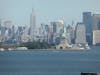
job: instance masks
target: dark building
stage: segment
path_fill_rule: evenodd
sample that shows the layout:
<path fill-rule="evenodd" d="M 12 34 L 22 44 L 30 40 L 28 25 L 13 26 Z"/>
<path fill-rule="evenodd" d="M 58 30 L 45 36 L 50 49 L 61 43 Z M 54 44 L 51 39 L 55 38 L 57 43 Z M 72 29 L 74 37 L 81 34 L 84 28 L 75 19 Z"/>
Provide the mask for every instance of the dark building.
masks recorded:
<path fill-rule="evenodd" d="M 93 14 L 93 30 L 100 30 L 100 14 Z"/>
<path fill-rule="evenodd" d="M 92 16 L 91 12 L 83 12 L 83 23 L 85 24 L 86 30 L 86 42 L 87 40 L 88 44 L 92 44 L 92 33 L 93 30 L 92 26 L 93 28 L 92 24 L 93 26 L 92 21 Z"/>

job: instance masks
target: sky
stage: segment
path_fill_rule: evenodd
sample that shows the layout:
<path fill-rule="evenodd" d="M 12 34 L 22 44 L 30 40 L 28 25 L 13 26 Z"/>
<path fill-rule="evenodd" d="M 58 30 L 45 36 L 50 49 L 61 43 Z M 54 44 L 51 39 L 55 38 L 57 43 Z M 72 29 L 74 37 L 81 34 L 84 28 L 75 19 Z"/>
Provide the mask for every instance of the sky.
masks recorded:
<path fill-rule="evenodd" d="M 82 14 L 83 12 L 87 12 L 100 13 L 100 0 L 0 0 L 0 18 L 3 20 L 9 20 L 13 21 L 13 24 L 16 25 L 30 25 L 30 15 L 32 12 L 32 8 L 34 8 L 34 12 L 36 16 L 36 24 L 38 27 L 41 23 L 48 24 L 52 21 L 65 20 L 63 21 L 67 24 L 71 24 L 73 20 L 76 24 L 78 22 L 82 22 Z"/>

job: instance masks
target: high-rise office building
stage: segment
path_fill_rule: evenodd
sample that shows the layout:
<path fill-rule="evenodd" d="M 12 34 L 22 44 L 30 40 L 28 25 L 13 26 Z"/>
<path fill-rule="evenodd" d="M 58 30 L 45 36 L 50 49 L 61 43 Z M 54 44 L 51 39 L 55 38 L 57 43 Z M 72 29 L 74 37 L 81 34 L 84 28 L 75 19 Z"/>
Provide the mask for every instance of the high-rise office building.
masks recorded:
<path fill-rule="evenodd" d="M 39 41 L 42 42 L 46 41 L 45 38 L 46 40 L 46 35 L 45 24 L 41 24 L 41 26 L 39 28 L 39 37 L 40 37 Z"/>
<path fill-rule="evenodd" d="M 21 36 L 21 41 L 24 42 L 29 42 L 29 37 L 28 32 L 29 28 L 26 24 L 25 26 L 25 30 L 24 28 L 22 35 Z"/>
<path fill-rule="evenodd" d="M 93 14 L 93 30 L 100 30 L 100 14 Z"/>
<path fill-rule="evenodd" d="M 48 34 L 49 29 L 49 25 L 45 25 L 45 30 Z"/>
<path fill-rule="evenodd" d="M 34 37 L 36 36 L 34 36 L 36 25 L 36 17 L 34 11 L 34 9 L 32 9 L 32 12 L 30 18 L 30 35 L 31 39 L 30 40 L 31 42 L 34 41 Z"/>
<path fill-rule="evenodd" d="M 82 23 L 77 23 L 76 30 L 76 43 L 79 44 L 86 44 L 87 43 L 86 40 L 86 34 L 85 30 L 86 32 L 85 25 Z"/>
<path fill-rule="evenodd" d="M 50 27 L 51 25 L 51 34 L 52 36 L 51 35 L 52 42 L 59 43 L 60 43 L 60 38 L 61 32 L 63 28 L 64 24 L 63 20 L 60 20 L 56 22 L 51 22 Z"/>
<path fill-rule="evenodd" d="M 93 45 L 95 45 L 99 43 L 100 45 L 100 14 L 93 14 Z"/>
<path fill-rule="evenodd" d="M 55 33 L 56 35 L 57 29 L 57 22 L 52 22 L 50 23 L 51 31 L 51 35 L 50 40 L 51 42 L 55 42 L 56 37 Z"/>
<path fill-rule="evenodd" d="M 74 43 L 75 35 L 74 37 L 74 32 L 75 32 L 72 26 L 70 25 L 69 25 L 65 28 L 67 28 L 67 35 L 68 43 L 71 43 L 69 44 Z"/>
<path fill-rule="evenodd" d="M 86 32 L 86 39 L 88 43 L 88 44 L 92 44 L 92 30 L 93 32 L 92 26 L 93 28 L 92 24 L 93 26 L 92 21 L 92 16 L 91 12 L 83 12 L 83 23 L 85 24 Z"/>
<path fill-rule="evenodd" d="M 50 24 L 52 27 L 52 32 L 55 33 L 56 33 L 57 29 L 57 22 L 51 22 L 51 24 Z"/>
<path fill-rule="evenodd" d="M 59 37 L 64 25 L 64 24 L 63 20 L 59 20 L 58 22 L 51 22 L 51 24 L 53 28 L 53 33 L 56 33 L 57 35 L 57 37 Z"/>

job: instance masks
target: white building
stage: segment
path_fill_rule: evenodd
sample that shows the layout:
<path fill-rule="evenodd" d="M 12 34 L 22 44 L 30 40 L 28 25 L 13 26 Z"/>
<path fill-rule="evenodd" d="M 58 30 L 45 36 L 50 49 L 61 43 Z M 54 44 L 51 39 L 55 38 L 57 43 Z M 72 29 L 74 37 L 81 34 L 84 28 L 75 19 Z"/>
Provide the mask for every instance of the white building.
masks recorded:
<path fill-rule="evenodd" d="M 76 30 L 76 41 L 75 39 L 76 44 L 81 44 L 79 43 L 83 44 L 87 43 L 86 40 L 86 34 L 85 25 L 82 23 L 77 23 Z"/>
<path fill-rule="evenodd" d="M 93 33 L 93 45 L 95 45 L 99 43 L 100 43 L 100 30 L 94 30 Z"/>
<path fill-rule="evenodd" d="M 21 36 L 21 41 L 24 42 L 29 42 L 30 36 L 28 34 L 29 27 L 27 26 L 26 25 L 22 35 Z"/>

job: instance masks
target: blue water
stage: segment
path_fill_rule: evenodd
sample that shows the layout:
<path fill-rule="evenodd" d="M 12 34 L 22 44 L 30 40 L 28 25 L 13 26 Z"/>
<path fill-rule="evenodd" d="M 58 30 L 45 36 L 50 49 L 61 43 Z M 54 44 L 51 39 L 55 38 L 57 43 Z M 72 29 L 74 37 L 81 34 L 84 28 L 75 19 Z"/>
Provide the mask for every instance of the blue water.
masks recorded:
<path fill-rule="evenodd" d="M 8 51 L 0 52 L 0 75 L 80 75 L 81 72 L 100 72 L 100 47 L 94 47 L 93 49 L 86 51 Z"/>

